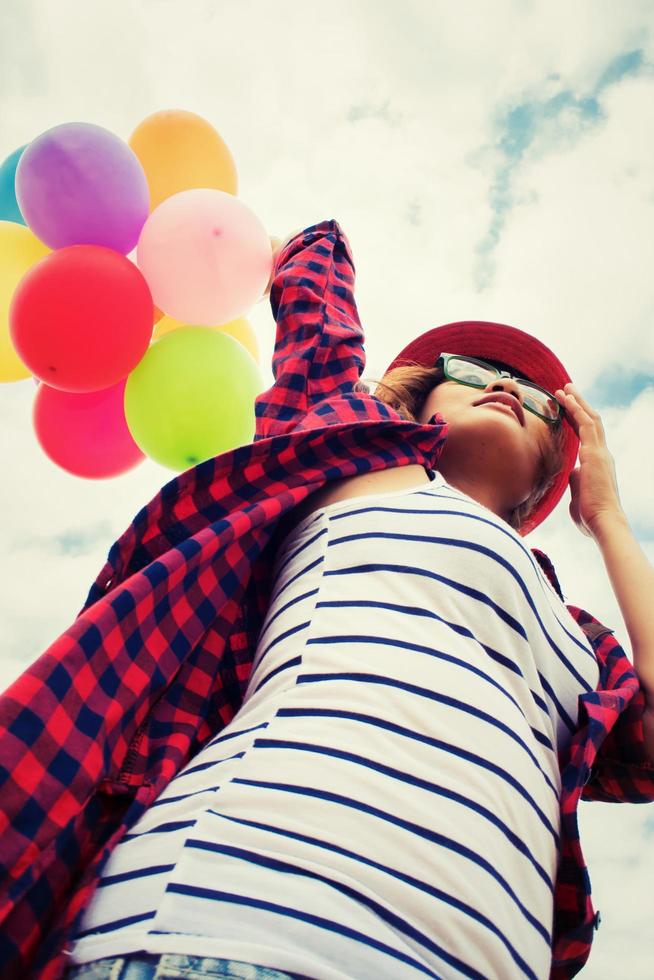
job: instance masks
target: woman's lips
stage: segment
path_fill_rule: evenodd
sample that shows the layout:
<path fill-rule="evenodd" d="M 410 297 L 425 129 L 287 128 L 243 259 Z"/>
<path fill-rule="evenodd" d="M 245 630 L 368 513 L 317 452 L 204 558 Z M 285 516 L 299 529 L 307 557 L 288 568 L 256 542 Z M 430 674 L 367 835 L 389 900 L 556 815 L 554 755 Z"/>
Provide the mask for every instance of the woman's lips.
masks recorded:
<path fill-rule="evenodd" d="M 507 407 L 513 411 L 521 425 L 524 427 L 525 421 L 524 416 L 524 412 L 520 403 L 517 398 L 507 393 L 493 393 L 485 397 L 474 403 L 474 407 L 485 404 L 499 405 Z"/>

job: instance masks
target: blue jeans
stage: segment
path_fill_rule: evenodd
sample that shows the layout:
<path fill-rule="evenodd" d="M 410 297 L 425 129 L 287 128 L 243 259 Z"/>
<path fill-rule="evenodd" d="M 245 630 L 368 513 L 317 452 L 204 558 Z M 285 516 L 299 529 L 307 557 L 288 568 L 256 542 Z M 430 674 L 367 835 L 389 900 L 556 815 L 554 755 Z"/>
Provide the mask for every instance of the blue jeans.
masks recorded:
<path fill-rule="evenodd" d="M 209 978 L 238 978 L 247 980 L 312 980 L 299 974 L 291 974 L 271 968 L 231 960 L 181 954 L 148 954 L 140 952 L 117 957 L 109 957 L 70 967 L 65 975 L 65 980 L 205 980 Z"/>

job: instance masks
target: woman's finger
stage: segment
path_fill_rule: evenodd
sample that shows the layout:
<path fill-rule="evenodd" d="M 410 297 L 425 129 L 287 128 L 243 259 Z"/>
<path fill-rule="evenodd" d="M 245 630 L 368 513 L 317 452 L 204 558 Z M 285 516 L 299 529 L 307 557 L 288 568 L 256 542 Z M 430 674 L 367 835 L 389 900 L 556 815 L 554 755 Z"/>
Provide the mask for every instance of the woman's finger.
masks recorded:
<path fill-rule="evenodd" d="M 555 396 L 562 405 L 566 413 L 566 416 L 576 434 L 579 436 L 580 419 L 580 413 L 581 407 L 579 406 L 571 392 L 567 392 L 559 388 L 555 393 Z"/>
<path fill-rule="evenodd" d="M 582 441 L 598 440 L 602 443 L 605 439 L 604 429 L 599 415 L 573 391 L 557 389 L 556 396 L 561 396 L 562 402 L 574 430 Z M 572 385 L 566 385 L 566 389 L 570 389 Z"/>
<path fill-rule="evenodd" d="M 565 387 L 568 393 L 572 395 L 578 404 L 595 420 L 600 421 L 600 414 L 582 397 L 574 383 L 568 383 Z"/>

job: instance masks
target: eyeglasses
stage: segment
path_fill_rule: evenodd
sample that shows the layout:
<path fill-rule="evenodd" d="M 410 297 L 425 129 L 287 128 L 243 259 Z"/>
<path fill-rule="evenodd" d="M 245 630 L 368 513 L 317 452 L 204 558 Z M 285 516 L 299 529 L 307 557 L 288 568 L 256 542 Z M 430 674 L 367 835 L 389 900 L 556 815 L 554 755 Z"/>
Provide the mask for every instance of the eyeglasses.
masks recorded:
<path fill-rule="evenodd" d="M 502 371 L 487 362 L 466 356 L 446 353 L 442 353 L 434 366 L 442 366 L 446 379 L 477 388 L 485 388 L 494 380 L 505 377 L 516 381 L 523 397 L 523 407 L 549 423 L 555 424 L 562 418 L 563 410 L 553 395 L 545 389 L 525 379 L 518 378 L 506 371 Z"/>

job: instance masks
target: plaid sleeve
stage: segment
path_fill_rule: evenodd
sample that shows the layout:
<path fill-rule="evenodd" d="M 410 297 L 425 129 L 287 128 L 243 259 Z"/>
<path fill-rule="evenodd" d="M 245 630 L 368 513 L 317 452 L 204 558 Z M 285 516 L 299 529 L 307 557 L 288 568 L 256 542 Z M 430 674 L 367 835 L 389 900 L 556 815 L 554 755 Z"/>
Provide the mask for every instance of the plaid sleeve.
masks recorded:
<path fill-rule="evenodd" d="M 605 732 L 588 773 L 581 798 L 590 801 L 643 803 L 654 802 L 654 765 L 645 748 L 643 729 L 643 716 L 645 708 L 645 696 L 634 668 L 621 646 L 610 631 L 587 613 L 577 609 L 575 618 L 583 626 L 595 627 L 596 638 L 593 643 L 600 668 L 600 680 L 597 690 L 581 699 L 588 718 L 589 731 L 594 739 Z"/>
<path fill-rule="evenodd" d="M 277 259 L 270 295 L 271 307 L 277 326 L 272 368 L 275 381 L 272 387 L 258 395 L 255 402 L 256 428 L 255 440 L 286 433 L 317 403 L 331 395 L 352 391 L 365 366 L 364 337 L 354 298 L 355 269 L 348 240 L 335 220 L 328 220 L 307 228 L 285 245 Z"/>

